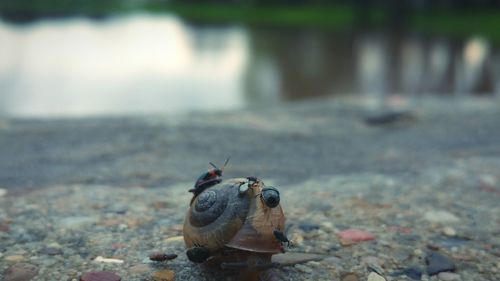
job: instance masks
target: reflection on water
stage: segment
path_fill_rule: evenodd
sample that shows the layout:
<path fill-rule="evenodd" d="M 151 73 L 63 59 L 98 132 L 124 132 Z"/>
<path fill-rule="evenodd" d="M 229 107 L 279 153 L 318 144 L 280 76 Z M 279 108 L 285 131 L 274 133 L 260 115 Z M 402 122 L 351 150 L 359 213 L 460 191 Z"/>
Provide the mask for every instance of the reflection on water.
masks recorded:
<path fill-rule="evenodd" d="M 100 21 L 79 18 L 60 20 L 47 20 L 20 26 L 0 22 L 0 115 L 34 116 L 143 113 L 154 112 L 179 112 L 202 110 L 234 109 L 249 105 L 260 105 L 319 96 L 354 94 L 360 96 L 382 97 L 388 94 L 421 95 L 425 94 L 472 95 L 500 93 L 500 51 L 481 38 L 461 40 L 403 34 L 372 32 L 335 33 L 303 29 L 246 28 L 237 26 L 221 26 L 209 27 L 188 25 L 172 16 L 135 15 Z"/>
<path fill-rule="evenodd" d="M 217 34 L 209 34 L 208 39 L 216 35 L 219 46 L 212 49 L 206 44 L 198 42 L 200 37 L 173 17 L 136 16 L 96 22 L 85 19 L 77 19 L 40 22 L 34 25 L 18 27 L 4 24 L 0 26 L 0 79 L 2 112 L 9 114 L 24 115 L 70 114 L 68 115 L 149 112 L 164 112 L 206 109 L 232 108 L 243 105 L 240 82 L 246 63 L 245 31 L 237 28 L 227 28 Z"/>

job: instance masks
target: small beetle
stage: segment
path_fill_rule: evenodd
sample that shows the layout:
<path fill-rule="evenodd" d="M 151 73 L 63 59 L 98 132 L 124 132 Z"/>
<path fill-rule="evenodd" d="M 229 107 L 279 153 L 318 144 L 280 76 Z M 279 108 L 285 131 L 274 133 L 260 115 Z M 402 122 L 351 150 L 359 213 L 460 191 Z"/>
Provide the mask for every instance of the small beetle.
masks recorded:
<path fill-rule="evenodd" d="M 230 158 L 231 157 L 228 157 L 225 162 L 221 170 L 216 165 L 211 162 L 208 163 L 214 168 L 211 168 L 206 172 L 201 175 L 197 180 L 194 186 L 194 188 L 188 191 L 193 193 L 193 198 L 197 196 L 206 189 L 219 183 L 222 181 L 222 173 Z"/>

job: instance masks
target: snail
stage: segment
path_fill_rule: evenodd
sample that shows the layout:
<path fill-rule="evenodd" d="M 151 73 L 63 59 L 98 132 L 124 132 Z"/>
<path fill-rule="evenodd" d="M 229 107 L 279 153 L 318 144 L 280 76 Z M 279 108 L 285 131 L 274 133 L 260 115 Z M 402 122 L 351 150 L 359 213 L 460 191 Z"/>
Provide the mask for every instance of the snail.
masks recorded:
<path fill-rule="evenodd" d="M 272 255 L 284 252 L 284 243 L 289 241 L 284 233 L 285 225 L 285 217 L 280 204 L 280 194 L 276 188 L 266 186 L 260 179 L 253 177 L 247 178 L 237 178 L 215 183 L 198 193 L 194 193 L 183 227 L 184 239 L 187 249 L 186 253 L 189 260 L 196 263 L 201 263 L 239 272 L 240 280 L 261 280 L 262 273 L 268 269 L 278 267 L 278 263 L 272 261 Z"/>

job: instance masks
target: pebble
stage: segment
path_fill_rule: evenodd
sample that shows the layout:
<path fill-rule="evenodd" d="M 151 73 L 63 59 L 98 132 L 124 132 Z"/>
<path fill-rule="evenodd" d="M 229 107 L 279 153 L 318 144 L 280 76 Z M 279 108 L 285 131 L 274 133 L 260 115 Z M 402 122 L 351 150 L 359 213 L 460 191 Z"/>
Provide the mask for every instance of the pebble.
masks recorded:
<path fill-rule="evenodd" d="M 430 275 L 435 275 L 441 272 L 452 271 L 456 269 L 455 265 L 451 259 L 439 253 L 430 251 L 427 255 L 425 259 L 427 266 L 427 273 Z"/>
<path fill-rule="evenodd" d="M 435 210 L 431 211 L 427 211 L 424 215 L 423 218 L 428 221 L 434 223 L 456 223 L 460 221 L 458 217 L 451 213 L 446 211 L 440 210 Z"/>
<path fill-rule="evenodd" d="M 0 188 L 0 197 L 5 197 L 3 196 L 7 195 L 7 190 L 2 188 Z"/>
<path fill-rule="evenodd" d="M 484 186 L 495 187 L 497 183 L 497 182 L 496 178 L 492 175 L 487 174 L 485 175 L 481 175 L 479 178 L 479 183 Z"/>
<path fill-rule="evenodd" d="M 73 229 L 78 229 L 86 225 L 97 223 L 99 221 L 99 217 L 95 216 L 76 216 L 72 217 L 67 217 L 60 220 L 59 223 L 62 228 Z"/>
<path fill-rule="evenodd" d="M 423 251 L 420 249 L 415 249 L 413 253 L 414 253 L 415 256 L 419 257 L 423 256 Z"/>
<path fill-rule="evenodd" d="M 365 241 L 369 241 L 374 240 L 376 239 L 375 235 L 369 232 L 357 229 L 349 229 L 338 232 L 337 234 L 340 239 L 341 244 L 345 246 L 345 245 L 349 245 Z"/>
<path fill-rule="evenodd" d="M 138 264 L 131 267 L 130 267 L 128 271 L 133 275 L 148 273 L 146 272 L 150 271 L 150 267 L 148 265 L 144 264 Z"/>
<path fill-rule="evenodd" d="M 358 278 L 356 274 L 352 273 L 347 273 L 343 275 L 341 280 L 344 281 L 358 281 Z"/>
<path fill-rule="evenodd" d="M 304 240 L 304 239 L 303 235 L 302 235 L 298 233 L 293 233 L 291 237 L 291 242 L 292 240 L 293 245 L 295 245 L 299 246 L 303 244 Z"/>
<path fill-rule="evenodd" d="M 378 274 L 374 272 L 371 272 L 368 276 L 367 281 L 385 281 L 385 278 L 384 278 Z"/>
<path fill-rule="evenodd" d="M 296 264 L 298 265 L 295 265 L 295 269 L 296 268 L 300 271 L 304 273 L 311 274 L 313 272 L 311 268 L 305 265 L 300 264 Z"/>
<path fill-rule="evenodd" d="M 84 274 L 80 277 L 80 281 L 121 281 L 121 277 L 111 272 L 103 271 L 96 271 L 94 272 L 89 272 Z"/>
<path fill-rule="evenodd" d="M 367 257 L 363 257 L 362 260 L 365 264 L 372 264 L 380 266 L 383 266 L 385 261 L 377 257 L 373 256 L 365 256 Z"/>
<path fill-rule="evenodd" d="M 306 253 L 298 252 L 288 252 L 286 253 L 273 255 L 272 260 L 272 262 L 278 263 L 283 266 L 295 265 L 301 263 L 316 261 L 322 260 L 329 257 L 321 254 Z"/>
<path fill-rule="evenodd" d="M 381 266 L 380 266 L 377 264 L 367 264 L 367 268 L 371 271 L 375 272 L 379 274 L 383 274 L 384 272 L 384 271 Z"/>
<path fill-rule="evenodd" d="M 164 243 L 167 244 L 178 244 L 182 243 L 182 244 L 184 243 L 184 239 L 183 236 L 175 236 L 173 237 L 169 237 L 164 240 Z"/>
<path fill-rule="evenodd" d="M 160 252 L 155 252 L 149 255 L 149 259 L 153 261 L 161 261 L 172 260 L 178 257 L 177 256 L 176 254 L 168 254 Z"/>
<path fill-rule="evenodd" d="M 447 236 L 456 236 L 457 233 L 456 232 L 454 228 L 447 226 L 442 229 L 442 233 Z"/>
<path fill-rule="evenodd" d="M 153 277 L 155 281 L 171 281 L 175 280 L 175 272 L 171 270 L 165 269 L 166 270 L 162 270 L 155 273 Z"/>
<path fill-rule="evenodd" d="M 116 263 L 121 264 L 125 261 L 119 259 L 109 258 L 105 258 L 101 256 L 96 257 L 93 261 L 97 262 L 110 263 Z"/>
<path fill-rule="evenodd" d="M 7 269 L 4 274 L 4 281 L 26 281 L 30 280 L 35 276 L 37 275 L 38 271 L 38 267 L 34 265 L 27 263 L 16 263 Z"/>
<path fill-rule="evenodd" d="M 63 254 L 63 252 L 61 248 L 55 247 L 46 247 L 39 251 L 40 254 L 51 255 L 59 255 Z"/>
<path fill-rule="evenodd" d="M 298 227 L 305 232 L 310 232 L 316 230 L 320 228 L 320 225 L 312 223 L 304 222 L 305 223 L 300 223 Z"/>
<path fill-rule="evenodd" d="M 13 262 L 20 262 L 24 260 L 25 259 L 24 256 L 20 255 L 9 255 L 11 256 L 7 256 L 3 259 L 6 261 Z"/>
<path fill-rule="evenodd" d="M 461 280 L 460 275 L 455 273 L 447 272 L 442 272 L 438 274 L 438 279 L 444 281 L 456 281 Z"/>
<path fill-rule="evenodd" d="M 417 267 L 409 267 L 398 273 L 397 275 L 404 275 L 408 277 L 413 280 L 421 280 L 422 276 L 423 273 L 421 269 Z"/>

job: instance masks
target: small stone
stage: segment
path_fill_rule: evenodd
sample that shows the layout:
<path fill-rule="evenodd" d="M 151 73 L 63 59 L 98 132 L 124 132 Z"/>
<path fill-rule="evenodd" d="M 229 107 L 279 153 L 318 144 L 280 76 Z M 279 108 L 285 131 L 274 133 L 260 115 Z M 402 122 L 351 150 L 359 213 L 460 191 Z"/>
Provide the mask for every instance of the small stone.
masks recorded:
<path fill-rule="evenodd" d="M 310 232 L 318 229 L 321 227 L 317 224 L 306 222 L 302 222 L 304 223 L 300 223 L 298 227 L 305 232 Z"/>
<path fill-rule="evenodd" d="M 175 272 L 171 270 L 165 269 L 167 270 L 162 270 L 155 273 L 153 277 L 155 281 L 171 281 L 175 280 Z"/>
<path fill-rule="evenodd" d="M 456 269 L 455 265 L 452 260 L 445 256 L 436 252 L 429 252 L 425 258 L 427 266 L 427 273 L 432 276 L 437 274 L 441 272 L 452 271 Z"/>
<path fill-rule="evenodd" d="M 184 237 L 182 236 L 173 236 L 175 237 L 170 237 L 165 239 L 164 242 L 166 244 L 178 244 L 182 243 L 183 245 L 184 241 Z"/>
<path fill-rule="evenodd" d="M 496 186 L 497 182 L 496 178 L 492 175 L 486 174 L 485 175 L 481 175 L 479 178 L 479 184 L 483 186 L 494 187 Z"/>
<path fill-rule="evenodd" d="M 61 219 L 59 223 L 62 228 L 73 229 L 77 229 L 82 227 L 86 225 L 97 223 L 100 219 L 96 216 L 77 216 L 73 217 L 69 217 Z"/>
<path fill-rule="evenodd" d="M 95 262 L 110 263 L 116 263 L 120 264 L 124 262 L 123 260 L 111 258 L 105 258 L 101 256 L 99 256 L 94 259 Z"/>
<path fill-rule="evenodd" d="M 446 211 L 438 210 L 432 210 L 434 211 L 429 211 L 424 214 L 423 218 L 428 221 L 434 223 L 456 223 L 460 221 L 458 217 L 451 213 Z"/>
<path fill-rule="evenodd" d="M 398 273 L 397 275 L 404 275 L 408 277 L 413 280 L 421 280 L 422 275 L 423 273 L 421 269 L 417 267 L 409 267 Z"/>
<path fill-rule="evenodd" d="M 39 251 L 40 254 L 51 255 L 59 255 L 63 254 L 63 252 L 61 248 L 55 247 L 47 247 Z"/>
<path fill-rule="evenodd" d="M 341 278 L 342 281 L 358 281 L 358 278 L 356 274 L 352 273 L 348 273 L 344 274 Z"/>
<path fill-rule="evenodd" d="M 10 230 L 10 226 L 8 222 L 0 222 L 0 232 L 9 232 Z"/>
<path fill-rule="evenodd" d="M 176 254 L 168 254 L 160 252 L 155 252 L 149 255 L 149 259 L 153 261 L 161 261 L 172 260 L 178 257 L 177 256 Z"/>
<path fill-rule="evenodd" d="M 379 266 L 383 266 L 385 261 L 377 257 L 373 256 L 365 256 L 367 257 L 363 257 L 362 260 L 365 264 L 374 264 Z"/>
<path fill-rule="evenodd" d="M 371 272 L 368 276 L 367 281 L 385 281 L 385 278 L 384 278 L 378 274 L 374 272 Z"/>
<path fill-rule="evenodd" d="M 150 271 L 151 270 L 149 266 L 145 264 L 137 264 L 139 265 L 135 265 L 129 268 L 128 271 L 133 275 L 137 275 L 146 273 Z"/>
<path fill-rule="evenodd" d="M 0 188 L 0 197 L 5 197 L 3 196 L 7 195 L 8 191 L 6 189 Z"/>
<path fill-rule="evenodd" d="M 96 271 L 94 272 L 89 272 L 84 274 L 80 277 L 80 281 L 121 281 L 121 277 L 111 272 L 103 271 Z"/>
<path fill-rule="evenodd" d="M 300 271 L 304 273 L 310 274 L 314 271 L 311 268 L 305 265 L 300 264 L 296 264 L 298 265 L 295 265 L 295 269 L 296 268 Z"/>
<path fill-rule="evenodd" d="M 299 246 L 303 244 L 304 239 L 303 235 L 302 235 L 297 232 L 295 233 L 293 233 L 291 237 L 292 244 L 295 245 Z"/>
<path fill-rule="evenodd" d="M 369 232 L 357 229 L 349 229 L 338 232 L 337 234 L 340 239 L 340 243 L 345 246 L 365 241 L 369 241 L 374 240 L 376 239 L 375 235 Z"/>
<path fill-rule="evenodd" d="M 438 275 L 438 279 L 444 281 L 456 281 L 461 280 L 460 275 L 455 273 L 445 272 L 440 272 Z"/>
<path fill-rule="evenodd" d="M 34 265 L 27 263 L 16 263 L 7 269 L 4 273 L 4 279 L 2 280 L 9 281 L 26 281 L 30 280 L 35 276 L 37 275 L 38 271 L 38 267 Z"/>
<path fill-rule="evenodd" d="M 13 262 L 20 262 L 24 260 L 25 259 L 24 256 L 20 255 L 9 255 L 11 256 L 7 256 L 3 259 L 6 261 Z"/>
<path fill-rule="evenodd" d="M 384 271 L 381 266 L 380 266 L 377 264 L 367 264 L 367 268 L 371 271 L 375 272 L 379 274 L 383 274 L 384 272 Z"/>
<path fill-rule="evenodd" d="M 442 229 L 442 233 L 447 236 L 456 236 L 457 233 L 456 232 L 454 228 L 450 227 L 445 227 Z"/>

